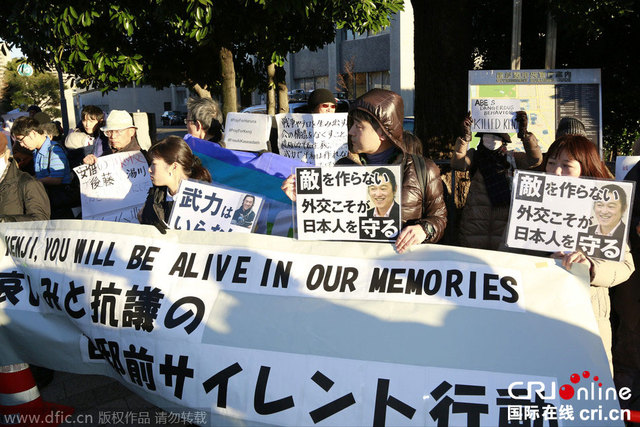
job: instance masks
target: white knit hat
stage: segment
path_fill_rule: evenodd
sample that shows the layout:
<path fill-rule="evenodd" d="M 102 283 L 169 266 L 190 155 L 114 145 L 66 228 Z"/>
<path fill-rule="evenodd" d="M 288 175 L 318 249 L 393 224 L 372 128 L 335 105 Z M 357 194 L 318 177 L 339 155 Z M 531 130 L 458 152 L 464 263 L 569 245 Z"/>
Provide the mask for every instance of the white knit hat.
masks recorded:
<path fill-rule="evenodd" d="M 114 130 L 120 130 L 130 128 L 138 128 L 134 125 L 132 117 L 127 111 L 123 110 L 112 110 L 107 117 L 105 126 L 101 128 L 103 132 Z"/>

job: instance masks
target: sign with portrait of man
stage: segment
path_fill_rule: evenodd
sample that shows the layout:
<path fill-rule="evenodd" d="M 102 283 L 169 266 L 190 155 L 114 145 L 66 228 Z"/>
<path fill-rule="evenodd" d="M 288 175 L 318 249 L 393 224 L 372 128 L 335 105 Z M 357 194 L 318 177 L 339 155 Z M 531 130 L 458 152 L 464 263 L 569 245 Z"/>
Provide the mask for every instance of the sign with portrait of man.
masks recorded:
<path fill-rule="evenodd" d="M 351 240 L 374 241 L 395 241 L 401 229 L 401 205 L 400 201 L 401 175 L 400 165 L 360 167 L 346 166 L 322 168 L 318 167 L 296 168 L 296 187 L 297 197 L 296 206 L 298 238 L 302 240 Z"/>
<path fill-rule="evenodd" d="M 550 252 L 563 252 L 579 250 L 590 257 L 618 261 L 623 259 L 628 232 L 630 213 L 630 207 L 633 203 L 634 182 L 604 180 L 540 174 L 532 172 L 516 171 L 514 182 L 506 246 L 518 248 Z"/>

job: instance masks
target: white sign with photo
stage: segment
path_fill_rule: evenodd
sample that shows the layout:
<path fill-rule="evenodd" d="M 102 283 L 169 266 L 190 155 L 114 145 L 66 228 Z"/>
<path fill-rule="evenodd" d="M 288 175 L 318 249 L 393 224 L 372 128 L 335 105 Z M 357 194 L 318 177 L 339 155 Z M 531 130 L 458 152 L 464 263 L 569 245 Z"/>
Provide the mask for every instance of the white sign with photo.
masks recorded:
<path fill-rule="evenodd" d="M 509 133 L 518 132 L 517 125 L 515 121 L 515 113 L 521 109 L 521 103 L 519 99 L 489 98 L 479 98 L 477 99 L 471 99 L 471 112 L 473 120 L 472 131 L 477 132 Z"/>
<path fill-rule="evenodd" d="M 174 203 L 169 220 L 169 228 L 184 230 L 234 232 L 250 233 L 254 230 L 257 223 L 257 219 L 263 202 L 263 198 L 255 195 L 197 181 L 191 180 L 182 180 L 179 189 L 174 198 Z"/>
<path fill-rule="evenodd" d="M 253 152 L 266 150 L 272 125 L 272 120 L 271 116 L 263 114 L 239 113 L 229 112 L 226 117 L 224 137 L 226 148 L 234 150 L 252 151 Z"/>
<path fill-rule="evenodd" d="M 371 166 L 313 167 L 296 169 L 296 190 L 297 196 L 296 207 L 298 234 L 299 240 L 352 240 L 375 241 L 395 241 L 401 229 L 401 165 L 388 165 L 383 167 L 379 166 Z"/>
<path fill-rule="evenodd" d="M 515 171 L 511 208 L 508 229 L 507 246 L 517 248 L 551 252 L 580 250 L 591 257 L 619 261 L 623 259 L 628 230 L 630 211 L 629 207 L 633 205 L 634 183 L 541 174 L 532 172 Z"/>
<path fill-rule="evenodd" d="M 84 219 L 104 220 L 122 222 L 137 222 L 136 215 L 137 211 L 145 202 L 148 190 L 151 186 L 147 160 L 140 151 L 120 153 L 99 157 L 94 165 L 82 165 L 73 169 L 80 181 L 82 211 Z"/>
<path fill-rule="evenodd" d="M 338 159 L 348 156 L 348 142 L 347 113 L 331 113 L 327 114 L 279 114 L 275 116 L 278 127 L 278 145 L 279 153 L 286 157 L 296 159 L 314 166 L 333 166 Z"/>

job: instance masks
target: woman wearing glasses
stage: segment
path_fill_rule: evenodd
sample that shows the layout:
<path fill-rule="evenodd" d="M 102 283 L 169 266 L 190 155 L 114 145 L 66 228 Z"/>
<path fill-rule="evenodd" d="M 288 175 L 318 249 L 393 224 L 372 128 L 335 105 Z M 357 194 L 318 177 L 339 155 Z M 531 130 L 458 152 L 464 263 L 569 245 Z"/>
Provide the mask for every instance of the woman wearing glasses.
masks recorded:
<path fill-rule="evenodd" d="M 139 151 L 141 150 L 136 137 L 136 131 L 137 127 L 133 125 L 133 120 L 130 114 L 123 110 L 113 110 L 107 118 L 106 125 L 101 129 L 109 140 L 101 144 L 94 144 L 93 153 L 88 155 L 83 159 L 83 163 L 88 164 L 95 164 L 97 158 L 106 155 L 122 152 Z"/>
<path fill-rule="evenodd" d="M 307 102 L 309 111 L 312 113 L 336 113 L 336 100 L 333 94 L 329 90 L 321 88 L 313 91 L 309 97 Z"/>

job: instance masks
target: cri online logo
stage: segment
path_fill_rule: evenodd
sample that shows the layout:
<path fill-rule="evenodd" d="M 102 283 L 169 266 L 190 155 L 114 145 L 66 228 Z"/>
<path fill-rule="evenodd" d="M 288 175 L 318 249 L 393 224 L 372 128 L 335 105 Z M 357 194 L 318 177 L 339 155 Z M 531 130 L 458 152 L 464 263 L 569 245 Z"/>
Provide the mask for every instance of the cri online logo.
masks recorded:
<path fill-rule="evenodd" d="M 581 375 L 574 373 L 569 377 L 570 384 L 561 385 L 558 391 L 559 397 L 564 400 L 570 400 L 575 396 L 577 400 L 613 400 L 618 399 L 623 400 L 627 400 L 632 396 L 629 387 L 622 387 L 619 391 L 614 387 L 602 388 L 603 385 L 598 376 L 591 377 L 590 371 L 583 371 Z M 518 381 L 510 384 L 508 388 L 509 396 L 514 399 L 526 400 L 530 400 L 536 396 L 543 400 L 548 399 L 552 400 L 556 398 L 556 382 L 551 382 L 548 387 L 544 382 L 538 381 L 530 381 L 526 382 Z M 526 394 L 521 393 L 526 387 Z M 580 382 L 583 386 L 579 387 Z M 581 383 L 582 379 L 586 380 Z"/>
<path fill-rule="evenodd" d="M 562 399 L 567 400 L 573 398 L 575 394 L 574 386 L 570 384 L 563 384 L 559 389 L 559 395 Z M 599 394 L 602 395 L 602 382 L 598 382 L 600 381 L 598 375 L 593 377 L 592 389 L 594 388 L 594 384 L 597 383 L 599 388 Z M 577 385 L 581 380 L 581 376 L 575 373 L 570 376 L 570 382 Z M 582 376 L 585 379 L 589 379 L 590 375 L 590 371 L 583 371 Z"/>

